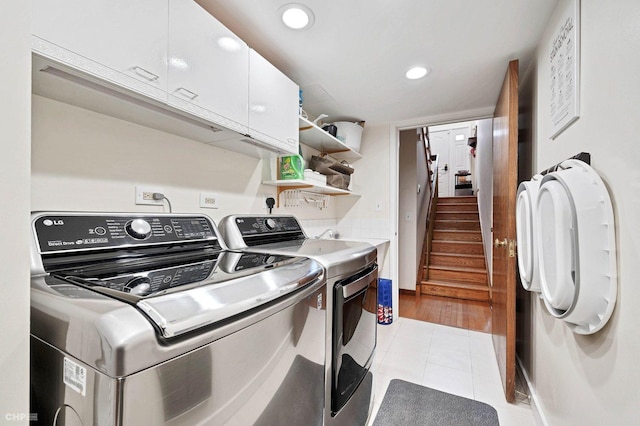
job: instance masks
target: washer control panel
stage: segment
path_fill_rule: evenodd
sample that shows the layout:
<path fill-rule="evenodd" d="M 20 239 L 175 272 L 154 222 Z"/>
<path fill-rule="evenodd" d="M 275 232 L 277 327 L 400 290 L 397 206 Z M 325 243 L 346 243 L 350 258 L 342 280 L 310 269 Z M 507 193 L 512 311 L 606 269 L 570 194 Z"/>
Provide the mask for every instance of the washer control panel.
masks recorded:
<path fill-rule="evenodd" d="M 238 217 L 235 221 L 238 229 L 243 237 L 270 234 L 295 233 L 302 233 L 302 229 L 295 217 L 289 216 L 258 216 L 256 217 Z"/>
<path fill-rule="evenodd" d="M 158 215 L 103 215 L 97 214 L 93 215 L 59 214 L 53 213 L 39 216 L 34 220 L 33 225 L 39 248 L 41 253 L 50 253 L 109 248 L 134 245 L 146 245 L 204 240 L 217 240 L 213 225 L 209 219 L 203 216 L 175 215 L 162 216 Z"/>

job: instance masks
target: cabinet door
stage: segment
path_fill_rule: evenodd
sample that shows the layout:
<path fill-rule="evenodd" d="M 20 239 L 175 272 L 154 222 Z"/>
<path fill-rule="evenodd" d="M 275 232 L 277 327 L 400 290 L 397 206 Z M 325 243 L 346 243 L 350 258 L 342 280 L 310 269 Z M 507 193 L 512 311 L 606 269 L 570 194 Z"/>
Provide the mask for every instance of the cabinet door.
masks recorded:
<path fill-rule="evenodd" d="M 32 32 L 34 36 L 34 51 L 103 79 L 153 97 L 166 100 L 166 65 L 168 5 L 166 0 L 32 0 Z"/>
<path fill-rule="evenodd" d="M 247 134 L 248 116 L 248 83 L 249 47 L 193 0 L 169 0 L 169 38 L 168 79 L 169 104 L 243 134 Z"/>
<path fill-rule="evenodd" d="M 291 153 L 298 153 L 298 126 L 299 86 L 253 50 L 250 48 L 249 75 L 249 133 L 252 137 Z"/>

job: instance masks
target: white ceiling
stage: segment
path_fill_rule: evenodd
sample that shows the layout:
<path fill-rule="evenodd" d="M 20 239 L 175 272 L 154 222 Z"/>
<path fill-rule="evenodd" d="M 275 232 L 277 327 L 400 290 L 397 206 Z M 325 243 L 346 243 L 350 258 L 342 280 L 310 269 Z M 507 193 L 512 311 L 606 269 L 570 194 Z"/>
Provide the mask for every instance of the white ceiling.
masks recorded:
<path fill-rule="evenodd" d="M 520 59 L 521 74 L 526 69 L 545 25 L 558 0 L 197 0 L 206 9 L 252 47 L 303 88 L 304 109 L 312 118 L 323 112 L 331 116 L 324 121 L 340 120 L 365 120 L 369 125 L 465 112 L 471 117 L 494 108 L 509 59 Z M 304 4 L 313 10 L 316 23 L 309 29 L 297 32 L 287 28 L 280 21 L 278 10 L 282 5 L 294 1 Z M 430 75 L 423 79 L 411 81 L 404 77 L 405 71 L 413 65 L 425 65 L 431 69 Z"/>

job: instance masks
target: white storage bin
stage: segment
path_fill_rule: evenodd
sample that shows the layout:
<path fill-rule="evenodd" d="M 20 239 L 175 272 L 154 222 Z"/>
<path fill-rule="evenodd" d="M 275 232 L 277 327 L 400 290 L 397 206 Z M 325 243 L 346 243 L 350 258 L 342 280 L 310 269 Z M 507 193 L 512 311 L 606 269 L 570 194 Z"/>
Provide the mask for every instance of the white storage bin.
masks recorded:
<path fill-rule="evenodd" d="M 335 122 L 334 124 L 337 129 L 337 133 L 336 138 L 347 145 L 350 148 L 357 152 L 360 150 L 363 128 L 363 127 L 355 123 L 349 122 Z"/>
<path fill-rule="evenodd" d="M 304 180 L 309 183 L 314 185 L 325 186 L 326 184 L 326 176 L 314 171 L 309 169 L 305 169 L 304 172 Z"/>

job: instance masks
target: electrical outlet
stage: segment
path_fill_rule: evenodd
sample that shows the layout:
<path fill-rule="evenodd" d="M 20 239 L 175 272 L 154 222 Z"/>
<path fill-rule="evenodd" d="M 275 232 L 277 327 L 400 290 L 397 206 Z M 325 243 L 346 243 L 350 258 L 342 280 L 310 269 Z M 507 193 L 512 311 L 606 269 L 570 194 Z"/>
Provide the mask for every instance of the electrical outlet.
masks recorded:
<path fill-rule="evenodd" d="M 214 193 L 207 193 L 201 192 L 200 195 L 200 206 L 201 208 L 205 208 L 218 209 L 219 207 L 219 195 Z"/>
<path fill-rule="evenodd" d="M 270 198 L 275 198 L 275 196 L 270 194 L 263 194 L 262 199 L 261 208 L 267 211 L 269 210 L 268 206 L 267 205 L 267 199 Z"/>
<path fill-rule="evenodd" d="M 136 186 L 135 189 L 135 204 L 140 205 L 163 205 L 163 200 L 153 200 L 153 193 L 164 193 L 163 189 L 158 187 Z"/>

